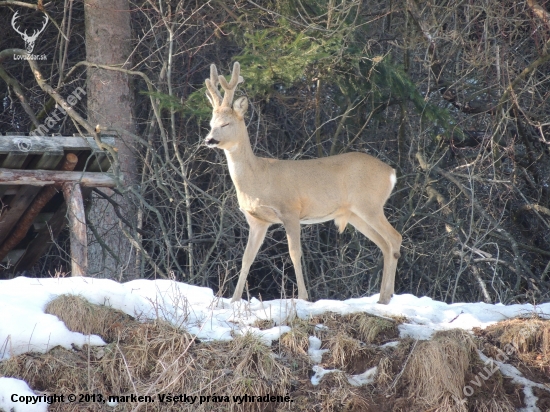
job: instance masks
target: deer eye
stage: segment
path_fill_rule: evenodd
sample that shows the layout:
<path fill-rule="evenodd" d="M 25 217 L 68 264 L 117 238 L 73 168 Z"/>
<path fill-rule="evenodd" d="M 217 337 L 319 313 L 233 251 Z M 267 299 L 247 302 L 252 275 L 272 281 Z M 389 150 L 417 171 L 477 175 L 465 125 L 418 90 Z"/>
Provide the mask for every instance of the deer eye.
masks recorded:
<path fill-rule="evenodd" d="M 229 125 L 229 123 L 227 123 L 223 125 L 220 127 L 223 128 Z"/>

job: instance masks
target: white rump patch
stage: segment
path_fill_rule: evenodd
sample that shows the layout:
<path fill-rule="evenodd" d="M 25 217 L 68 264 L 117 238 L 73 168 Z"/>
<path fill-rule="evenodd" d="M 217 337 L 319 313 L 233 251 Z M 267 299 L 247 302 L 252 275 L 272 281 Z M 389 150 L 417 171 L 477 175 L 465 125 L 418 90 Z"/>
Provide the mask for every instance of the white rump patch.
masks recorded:
<path fill-rule="evenodd" d="M 390 176 L 390 181 L 392 185 L 392 191 L 395 186 L 396 182 L 396 175 L 395 170 L 393 170 Z"/>

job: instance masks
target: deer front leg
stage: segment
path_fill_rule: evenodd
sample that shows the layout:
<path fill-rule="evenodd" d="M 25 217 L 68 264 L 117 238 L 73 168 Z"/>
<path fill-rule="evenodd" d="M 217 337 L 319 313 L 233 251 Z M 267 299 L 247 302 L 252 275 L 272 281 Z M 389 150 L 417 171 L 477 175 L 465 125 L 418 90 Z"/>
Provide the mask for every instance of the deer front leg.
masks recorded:
<path fill-rule="evenodd" d="M 301 264 L 301 255 L 300 230 L 300 223 L 298 218 L 293 218 L 289 219 L 285 219 L 283 222 L 287 235 L 290 256 L 294 266 L 297 281 L 298 291 L 298 299 L 308 300 L 308 295 L 303 276 Z"/>
<path fill-rule="evenodd" d="M 244 288 L 251 264 L 252 264 L 265 237 L 269 225 L 270 224 L 255 218 L 245 211 L 243 211 L 249 225 L 249 236 L 243 257 L 241 270 L 236 288 L 232 298 L 231 302 L 241 301 Z"/>

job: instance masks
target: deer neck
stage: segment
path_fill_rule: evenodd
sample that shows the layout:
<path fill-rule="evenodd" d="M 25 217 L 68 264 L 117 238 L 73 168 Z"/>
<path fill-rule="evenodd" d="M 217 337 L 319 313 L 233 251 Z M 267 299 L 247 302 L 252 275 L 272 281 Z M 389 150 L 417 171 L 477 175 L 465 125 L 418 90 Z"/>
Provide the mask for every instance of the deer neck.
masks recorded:
<path fill-rule="evenodd" d="M 233 181 L 236 186 L 241 186 L 241 183 L 249 178 L 251 174 L 254 174 L 257 169 L 258 158 L 254 154 L 252 150 L 248 134 L 245 128 L 243 136 L 236 145 L 229 149 L 224 149 L 228 163 L 230 175 Z"/>

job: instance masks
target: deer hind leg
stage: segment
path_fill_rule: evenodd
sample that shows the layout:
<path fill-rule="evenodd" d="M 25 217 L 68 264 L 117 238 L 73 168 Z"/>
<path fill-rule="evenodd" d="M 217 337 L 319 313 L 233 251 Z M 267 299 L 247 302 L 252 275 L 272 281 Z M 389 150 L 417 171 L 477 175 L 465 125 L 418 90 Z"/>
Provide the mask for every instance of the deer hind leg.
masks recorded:
<path fill-rule="evenodd" d="M 353 214 L 350 218 L 350 223 L 358 230 L 377 245 L 382 251 L 384 259 L 384 265 L 379 302 L 377 303 L 388 304 L 394 291 L 396 267 L 397 269 L 397 261 L 400 256 L 400 249 L 402 238 L 400 234 L 391 225 L 387 220 L 383 213 L 373 216 L 366 214 Z"/>
<path fill-rule="evenodd" d="M 290 218 L 282 220 L 287 234 L 287 236 L 290 256 L 294 266 L 298 289 L 298 299 L 308 300 L 308 295 L 303 276 L 301 262 L 301 255 L 302 255 L 300 239 L 300 225 L 299 218 Z"/>
<path fill-rule="evenodd" d="M 250 268 L 265 237 L 269 224 L 258 219 L 257 219 L 245 212 L 246 219 L 249 225 L 249 235 L 242 261 L 242 266 L 237 285 L 231 301 L 234 302 L 241 300 L 243 291 Z"/>

